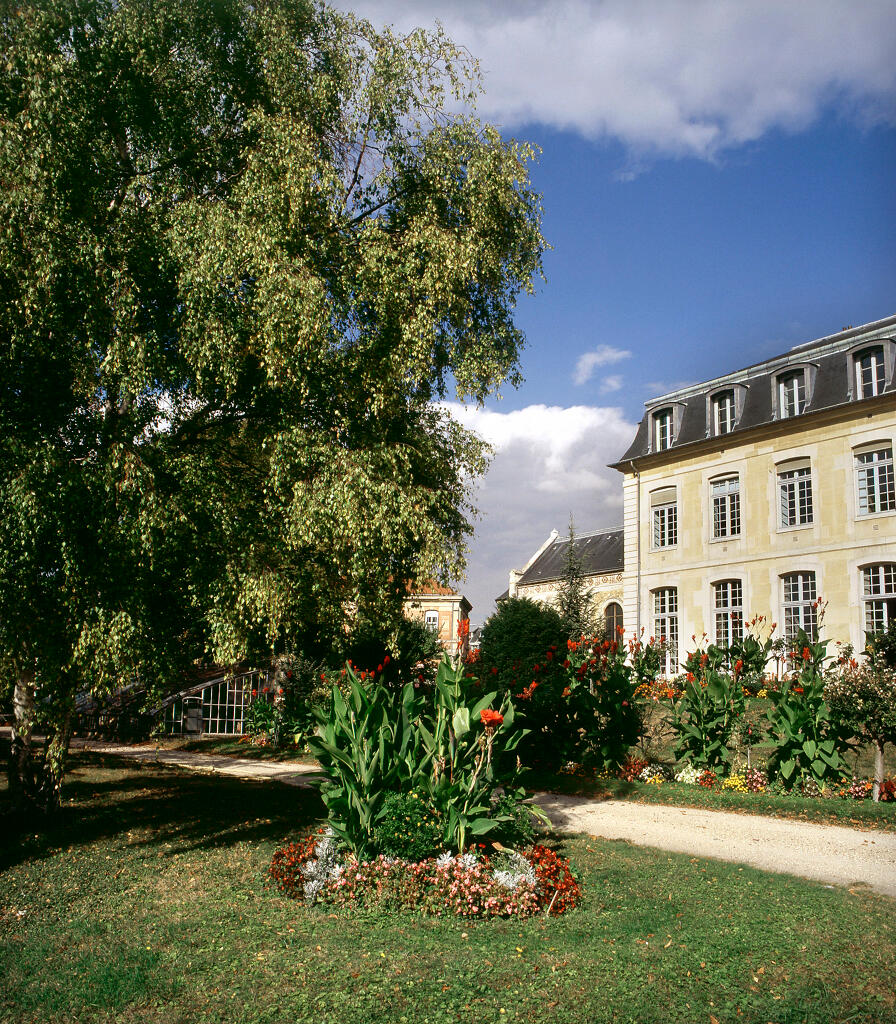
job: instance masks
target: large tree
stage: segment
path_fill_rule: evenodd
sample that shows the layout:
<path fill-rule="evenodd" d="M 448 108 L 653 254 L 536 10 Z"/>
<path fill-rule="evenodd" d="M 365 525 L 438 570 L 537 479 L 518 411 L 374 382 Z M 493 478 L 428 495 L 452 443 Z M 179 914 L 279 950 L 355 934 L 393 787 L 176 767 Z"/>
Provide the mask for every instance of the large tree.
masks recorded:
<path fill-rule="evenodd" d="M 411 579 L 459 573 L 471 520 L 465 483 L 483 467 L 484 448 L 435 404 L 451 392 L 474 402 L 517 374 L 521 336 L 511 317 L 516 297 L 541 269 L 540 201 L 527 184 L 529 152 L 466 113 L 478 87 L 475 64 L 438 31 L 398 36 L 306 0 L 25 0 L 0 14 L 0 663 L 14 694 L 17 717 L 11 782 L 22 800 L 42 784 L 29 775 L 28 740 L 37 709 L 56 742 L 42 771 L 44 803 L 54 803 L 75 690 L 108 687 L 137 670 L 148 680 L 199 654 L 227 661 L 289 646 L 318 647 L 343 629 L 346 613 L 394 615 Z"/>

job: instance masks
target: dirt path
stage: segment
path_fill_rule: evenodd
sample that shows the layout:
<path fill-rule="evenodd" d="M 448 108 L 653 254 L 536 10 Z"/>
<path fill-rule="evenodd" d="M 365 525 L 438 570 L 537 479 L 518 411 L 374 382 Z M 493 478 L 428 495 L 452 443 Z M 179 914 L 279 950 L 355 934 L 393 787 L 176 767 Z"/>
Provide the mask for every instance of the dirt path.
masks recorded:
<path fill-rule="evenodd" d="M 896 899 L 896 834 L 714 811 L 636 803 L 614 800 L 596 801 L 544 793 L 536 798 L 556 828 L 670 851 L 746 864 L 767 871 L 791 874 L 837 886 L 864 886 Z M 145 763 L 159 763 L 250 779 L 275 779 L 287 784 L 308 787 L 317 773 L 313 766 L 259 761 L 184 751 L 158 749 L 150 745 L 131 746 L 75 740 L 72 745 L 82 749 L 113 754 Z"/>

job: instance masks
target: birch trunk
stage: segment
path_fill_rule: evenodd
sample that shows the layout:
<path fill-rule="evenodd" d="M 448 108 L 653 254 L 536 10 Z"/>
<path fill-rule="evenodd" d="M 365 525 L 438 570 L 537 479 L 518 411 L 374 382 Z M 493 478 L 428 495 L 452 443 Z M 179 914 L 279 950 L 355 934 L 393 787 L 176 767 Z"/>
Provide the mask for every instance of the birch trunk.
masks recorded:
<path fill-rule="evenodd" d="M 874 778 L 872 792 L 872 797 L 874 802 L 879 802 L 880 790 L 884 775 L 884 742 L 878 739 L 875 743 L 875 763 Z"/>
<path fill-rule="evenodd" d="M 33 674 L 19 673 L 16 678 L 13 695 L 14 716 L 9 768 L 9 787 L 13 811 L 22 811 L 33 803 L 35 795 L 35 784 L 32 755 L 35 712 L 35 690 Z"/>

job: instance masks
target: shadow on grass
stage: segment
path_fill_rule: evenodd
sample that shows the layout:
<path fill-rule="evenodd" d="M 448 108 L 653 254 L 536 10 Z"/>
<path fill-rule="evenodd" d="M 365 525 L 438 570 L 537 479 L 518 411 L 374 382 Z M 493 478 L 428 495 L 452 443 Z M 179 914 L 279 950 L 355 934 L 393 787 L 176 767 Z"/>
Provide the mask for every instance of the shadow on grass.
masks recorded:
<path fill-rule="evenodd" d="M 6 787 L 0 793 L 0 871 L 20 863 L 129 834 L 130 845 L 164 846 L 166 855 L 229 845 L 246 841 L 280 841 L 286 836 L 304 829 L 325 813 L 319 797 L 314 791 L 267 780 L 258 782 L 221 776 L 210 776 L 169 767 L 140 765 L 110 755 L 79 753 L 72 755 L 63 790 L 63 807 L 55 818 L 18 821 L 9 814 Z"/>

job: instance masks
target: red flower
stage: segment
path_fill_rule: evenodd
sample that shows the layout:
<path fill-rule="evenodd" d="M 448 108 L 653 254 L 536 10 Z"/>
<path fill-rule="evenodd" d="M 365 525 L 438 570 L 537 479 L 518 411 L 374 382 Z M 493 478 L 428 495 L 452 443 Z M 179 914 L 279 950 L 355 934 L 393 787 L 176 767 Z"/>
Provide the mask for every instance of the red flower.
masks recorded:
<path fill-rule="evenodd" d="M 252 697 L 257 697 L 258 692 L 257 689 L 253 689 L 251 692 Z"/>
<path fill-rule="evenodd" d="M 498 675 L 498 668 L 493 666 L 490 671 L 492 675 Z"/>
<path fill-rule="evenodd" d="M 487 729 L 499 726 L 503 723 L 504 719 L 500 713 L 490 709 L 483 709 L 480 713 L 482 723 Z"/>
<path fill-rule="evenodd" d="M 383 661 L 383 665 L 387 665 L 390 664 L 391 660 L 389 654 L 385 655 Z"/>
<path fill-rule="evenodd" d="M 805 662 L 811 660 L 811 653 L 809 647 L 804 647 L 802 653 L 802 657 Z"/>

